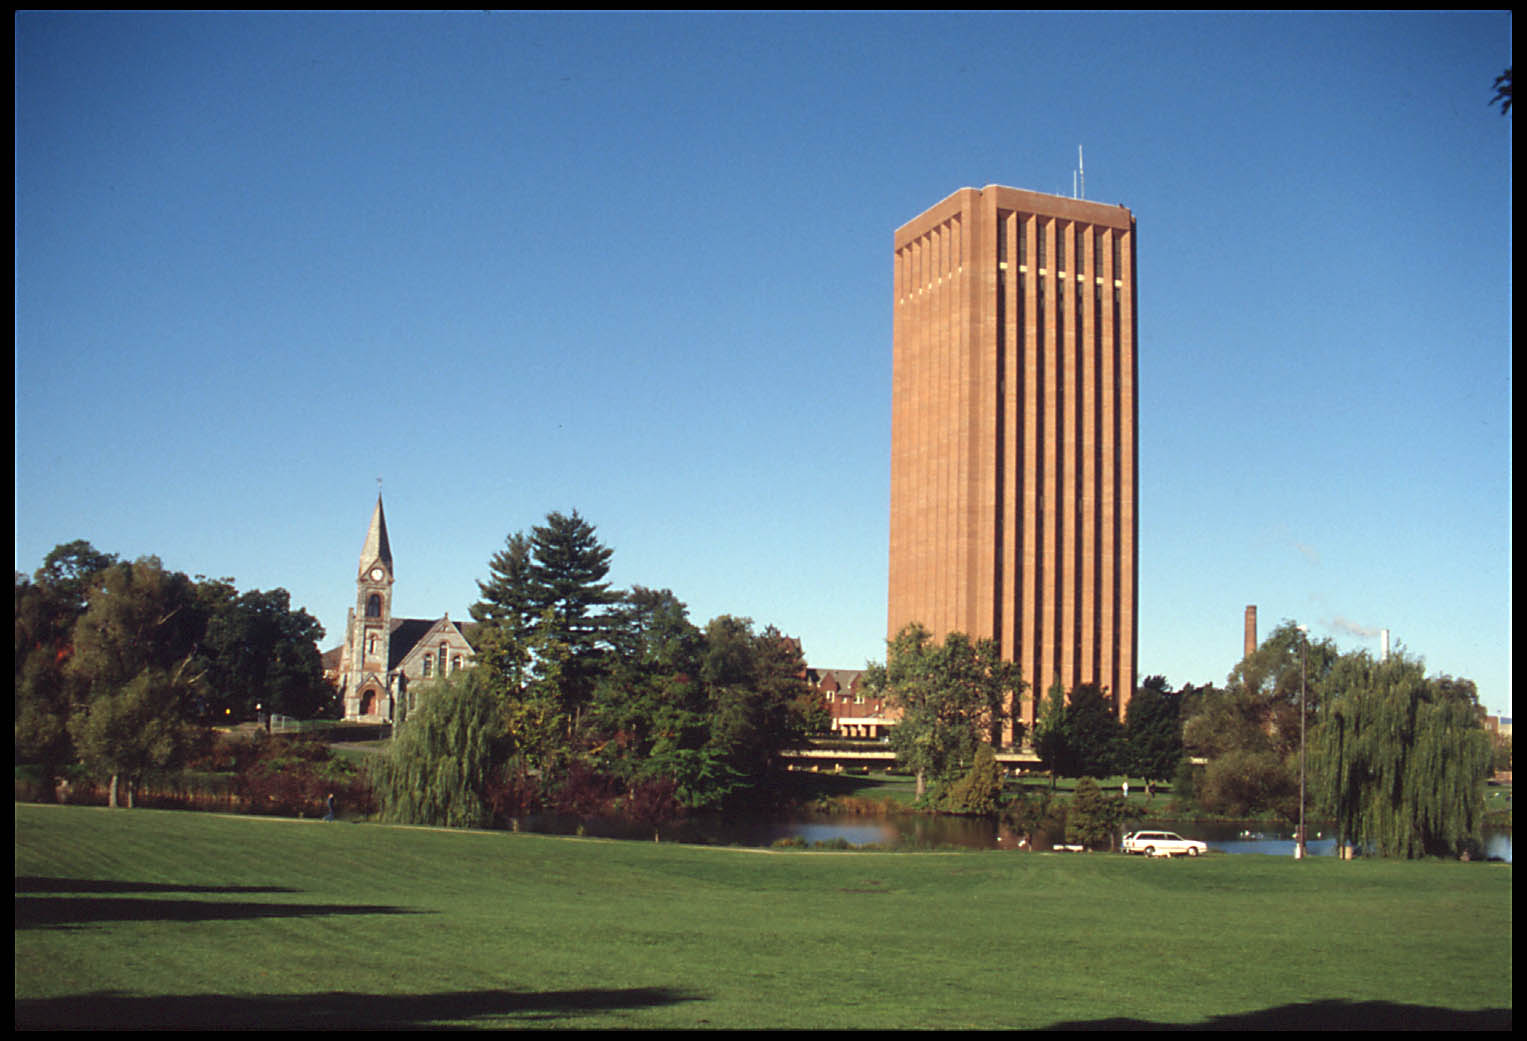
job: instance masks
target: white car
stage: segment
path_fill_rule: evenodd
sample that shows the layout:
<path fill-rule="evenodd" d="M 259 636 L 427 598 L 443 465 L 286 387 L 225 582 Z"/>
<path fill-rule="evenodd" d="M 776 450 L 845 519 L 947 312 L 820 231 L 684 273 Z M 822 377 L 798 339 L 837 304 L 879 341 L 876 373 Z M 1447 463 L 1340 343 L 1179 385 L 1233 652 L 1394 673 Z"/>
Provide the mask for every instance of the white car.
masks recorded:
<path fill-rule="evenodd" d="M 1121 845 L 1122 852 L 1143 854 L 1147 856 L 1166 856 L 1185 855 L 1194 857 L 1206 854 L 1208 850 L 1207 844 L 1201 841 L 1186 839 L 1175 833 L 1163 831 L 1140 831 L 1125 836 Z"/>

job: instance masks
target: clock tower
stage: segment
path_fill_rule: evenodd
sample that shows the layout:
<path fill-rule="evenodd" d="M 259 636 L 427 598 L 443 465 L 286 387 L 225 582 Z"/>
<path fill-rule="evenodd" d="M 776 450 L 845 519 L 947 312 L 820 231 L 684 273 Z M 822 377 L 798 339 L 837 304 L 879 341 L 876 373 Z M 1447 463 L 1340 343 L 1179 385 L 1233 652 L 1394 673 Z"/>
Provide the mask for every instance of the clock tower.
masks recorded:
<path fill-rule="evenodd" d="M 349 611 L 347 641 L 349 682 L 345 691 L 347 718 L 392 718 L 391 687 L 389 675 L 392 614 L 393 561 L 388 538 L 382 500 L 379 494 L 359 560 L 355 606 Z"/>
<path fill-rule="evenodd" d="M 344 645 L 323 653 L 325 676 L 334 685 L 342 701 L 346 721 L 401 725 L 427 694 L 431 683 L 474 665 L 476 652 L 463 627 L 445 614 L 437 618 L 398 618 L 393 607 L 394 567 L 382 500 L 379 492 L 355 572 L 355 602 L 348 611 Z"/>

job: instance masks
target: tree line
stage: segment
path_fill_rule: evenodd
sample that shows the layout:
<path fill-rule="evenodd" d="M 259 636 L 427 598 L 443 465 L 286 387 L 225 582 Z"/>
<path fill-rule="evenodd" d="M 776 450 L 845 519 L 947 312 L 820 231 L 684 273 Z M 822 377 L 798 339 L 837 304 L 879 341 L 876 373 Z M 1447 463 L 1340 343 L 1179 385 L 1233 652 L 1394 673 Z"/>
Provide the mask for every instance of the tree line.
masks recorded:
<path fill-rule="evenodd" d="M 1055 682 L 1041 701 L 1031 734 L 1014 714 L 1029 689 L 1014 663 L 1002 659 L 996 642 L 953 631 L 938 641 L 920 623 L 911 623 L 888 642 L 886 663 L 871 663 L 862 680 L 867 690 L 886 698 L 900 718 L 888 737 L 902 768 L 915 775 L 917 799 L 940 802 L 939 791 L 955 785 L 975 767 L 980 749 L 999 745 L 1010 726 L 1012 746 L 1029 744 L 1053 777 L 1102 777 L 1123 773 L 1166 782 L 1176 774 L 1182 755 L 1179 698 L 1159 675 L 1148 678 L 1132 699 L 1127 722 L 1120 723 L 1112 695 L 1089 683 L 1068 691 Z"/>
<path fill-rule="evenodd" d="M 55 547 L 32 576 L 15 575 L 15 749 L 17 762 L 37 765 L 47 795 L 64 769 L 78 761 L 109 782 L 109 803 L 128 802 L 146 773 L 180 767 L 206 736 L 209 724 L 245 721 L 261 712 L 313 718 L 337 713 L 334 690 L 325 682 L 317 644 L 324 628 L 303 609 L 293 609 L 286 589 L 238 591 L 231 579 L 192 578 L 167 568 L 153 555 L 127 561 L 78 540 Z"/>
<path fill-rule="evenodd" d="M 1485 785 L 1496 764 L 1496 749 L 1484 726 L 1475 683 L 1463 678 L 1426 674 L 1423 662 L 1399 647 L 1382 661 L 1363 651 L 1341 654 L 1330 639 L 1313 640 L 1293 622 L 1284 622 L 1231 672 L 1224 688 L 1199 687 L 1184 706 L 1184 752 L 1204 765 L 1189 763 L 1179 776 L 1201 806 L 1227 816 L 1269 812 L 1291 822 L 1299 813 L 1300 746 L 1304 744 L 1307 812 L 1336 825 L 1337 840 L 1389 856 L 1459 855 L 1478 850 L 1482 836 Z"/>
<path fill-rule="evenodd" d="M 585 813 L 611 809 L 658 825 L 689 810 L 758 805 L 769 798 L 785 752 L 827 724 L 826 711 L 808 682 L 799 644 L 770 625 L 758 629 L 750 619 L 723 614 L 699 628 L 673 592 L 639 586 L 616 591 L 607 580 L 612 552 L 578 511 L 548 514 L 544 523 L 510 535 L 491 559 L 471 614 L 476 666 L 420 687 L 416 704 L 398 725 L 392 747 L 374 772 L 375 789 L 386 820 L 476 827 L 546 809 Z"/>
<path fill-rule="evenodd" d="M 1241 820 L 1269 814 L 1293 823 L 1300 815 L 1300 753 L 1303 744 L 1307 816 L 1335 823 L 1338 840 L 1388 856 L 1459 855 L 1480 846 L 1485 782 L 1502 754 L 1509 769 L 1509 741 L 1496 750 L 1484 728 L 1475 685 L 1467 679 L 1427 675 L 1421 662 L 1400 650 L 1381 662 L 1364 652 L 1341 654 L 1330 639 L 1311 641 L 1293 622 L 1285 622 L 1231 671 L 1223 687 L 1189 685 L 1174 691 L 1163 676 L 1148 676 L 1134 692 L 1123 722 L 1109 693 L 1087 683 L 1067 692 L 1057 681 L 1037 703 L 1032 734 L 1010 715 L 1029 688 L 1010 663 L 1001 662 L 995 643 L 952 632 L 939 642 L 915 623 L 889 641 L 886 664 L 872 664 L 864 680 L 902 715 L 890 738 L 902 768 L 917 776 L 919 800 L 962 812 L 995 812 L 1002 785 L 989 755 L 1008 724 L 1014 745 L 1028 743 L 1052 778 L 1095 778 L 1123 775 L 1172 784 L 1174 795 L 1188 809 Z M 1088 802 L 1098 799 L 1094 786 L 1085 788 Z"/>

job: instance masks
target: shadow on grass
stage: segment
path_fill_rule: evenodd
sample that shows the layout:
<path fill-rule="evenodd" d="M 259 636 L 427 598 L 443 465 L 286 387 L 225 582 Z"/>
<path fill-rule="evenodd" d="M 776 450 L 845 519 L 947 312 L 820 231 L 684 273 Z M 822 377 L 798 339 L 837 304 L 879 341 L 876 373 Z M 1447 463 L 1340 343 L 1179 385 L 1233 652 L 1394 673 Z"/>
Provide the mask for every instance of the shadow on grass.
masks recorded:
<path fill-rule="evenodd" d="M 32 876 L 18 876 L 15 880 L 15 893 L 64 893 L 178 892 L 215 894 L 222 893 L 288 893 L 297 891 L 287 887 L 261 886 L 203 886 L 161 883 L 129 882 L 110 880 L 88 880 Z"/>
<path fill-rule="evenodd" d="M 201 886 L 20 876 L 16 880 L 14 929 L 73 928 L 108 922 L 182 922 L 338 915 L 416 914 L 429 912 L 380 905 L 268 903 L 251 901 L 185 900 L 108 896 L 77 896 L 56 894 L 128 893 L 133 892 L 211 894 L 283 893 L 296 891 L 279 887 Z"/>
<path fill-rule="evenodd" d="M 404 1029 L 505 1018 L 517 1023 L 560 1020 L 598 1012 L 645 1009 L 699 999 L 699 995 L 664 988 L 584 989 L 534 992 L 496 990 L 417 995 L 390 995 L 335 992 L 308 995 L 139 997 L 110 992 L 15 1001 L 16 1029 L 165 1029 L 211 1027 L 222 1029 Z"/>
<path fill-rule="evenodd" d="M 1055 1023 L 1046 1028 L 1053 1030 L 1300 1030 L 1510 1030 L 1512 1026 L 1512 1009 L 1460 1010 L 1386 1002 L 1352 1002 L 1332 999 L 1277 1007 L 1216 1017 L 1197 1024 L 1161 1023 L 1123 1018 Z"/>

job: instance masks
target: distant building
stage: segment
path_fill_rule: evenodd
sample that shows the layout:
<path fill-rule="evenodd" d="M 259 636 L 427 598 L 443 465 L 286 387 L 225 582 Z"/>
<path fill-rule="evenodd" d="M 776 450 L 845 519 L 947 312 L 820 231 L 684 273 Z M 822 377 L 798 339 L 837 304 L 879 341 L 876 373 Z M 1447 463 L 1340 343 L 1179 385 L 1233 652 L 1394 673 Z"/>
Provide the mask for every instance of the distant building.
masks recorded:
<path fill-rule="evenodd" d="M 379 494 L 360 556 L 355 606 L 348 610 L 345 643 L 323 654 L 325 677 L 337 688 L 344 705 L 344 719 L 369 722 L 393 722 L 417 705 L 417 684 L 474 665 L 475 651 L 458 624 L 445 615 L 438 619 L 394 618 L 391 610 L 394 567 L 381 498 Z"/>
<path fill-rule="evenodd" d="M 831 733 L 840 737 L 878 739 L 884 737 L 895 723 L 894 713 L 883 697 L 867 695 L 861 687 L 863 670 L 807 668 L 806 680 L 821 694 L 831 718 Z"/>
<path fill-rule="evenodd" d="M 1030 692 L 1012 714 L 1027 727 L 1034 722 L 1034 703 L 1058 681 L 1067 692 L 1090 682 L 1111 693 L 1122 716 L 1135 687 L 1137 650 L 1137 392 L 1136 221 L 1127 208 L 991 185 L 959 190 L 895 231 L 888 633 L 893 638 L 907 623 L 919 622 L 938 640 L 951 631 L 997 640 L 1003 657 L 1017 663 Z"/>

